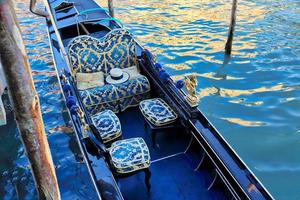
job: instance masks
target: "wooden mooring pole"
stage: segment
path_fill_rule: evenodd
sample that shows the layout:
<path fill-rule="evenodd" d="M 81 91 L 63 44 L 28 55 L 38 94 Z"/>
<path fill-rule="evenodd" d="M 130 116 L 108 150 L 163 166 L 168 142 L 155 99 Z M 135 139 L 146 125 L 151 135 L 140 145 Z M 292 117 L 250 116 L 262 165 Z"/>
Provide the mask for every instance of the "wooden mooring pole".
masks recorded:
<path fill-rule="evenodd" d="M 58 184 L 52 159 L 43 124 L 38 95 L 35 90 L 34 84 L 27 56 L 23 42 L 20 30 L 14 10 L 14 5 L 12 0 L 0 0 L 0 58 L 6 79 L 11 99 L 14 109 L 17 123 L 26 152 L 29 160 L 36 186 L 39 195 L 39 199 L 48 199 L 59 200 L 60 196 Z"/>
<path fill-rule="evenodd" d="M 111 17 L 114 17 L 114 9 L 113 0 L 108 0 L 108 5 L 109 13 Z"/>
<path fill-rule="evenodd" d="M 2 96 L 6 87 L 7 87 L 6 84 L 3 71 L 2 69 L 1 60 L 0 61 L 0 126 L 5 125 L 6 125 L 7 122 L 6 117 L 6 113 L 4 105 L 2 100 Z"/>
<path fill-rule="evenodd" d="M 237 0 L 233 0 L 232 5 L 231 14 L 231 18 L 229 30 L 228 35 L 227 41 L 225 47 L 225 54 L 230 55 L 232 50 L 232 44 L 235 27 L 236 21 L 236 14 L 237 4 Z"/>

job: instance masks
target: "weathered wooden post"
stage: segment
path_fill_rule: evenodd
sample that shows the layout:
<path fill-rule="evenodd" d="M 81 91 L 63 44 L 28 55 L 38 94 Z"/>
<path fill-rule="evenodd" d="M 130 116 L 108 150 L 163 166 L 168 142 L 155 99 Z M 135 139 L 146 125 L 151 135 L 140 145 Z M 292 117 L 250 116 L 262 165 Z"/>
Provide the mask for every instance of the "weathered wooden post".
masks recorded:
<path fill-rule="evenodd" d="M 6 87 L 6 84 L 3 72 L 1 62 L 1 58 L 0 60 L 0 126 L 5 125 L 7 123 L 6 118 L 6 114 L 3 102 L 2 101 L 2 96 Z"/>
<path fill-rule="evenodd" d="M 237 4 L 237 0 L 233 0 L 232 5 L 231 14 L 231 18 L 229 30 L 228 35 L 227 41 L 225 47 L 225 54 L 230 55 L 231 53 L 232 48 L 232 44 L 234 32 L 236 21 L 236 14 Z"/>
<path fill-rule="evenodd" d="M 111 17 L 114 17 L 114 11 L 113 0 L 108 0 L 108 5 L 109 13 Z"/>
<path fill-rule="evenodd" d="M 26 152 L 30 162 L 30 164 L 40 199 L 51 199 L 58 200 L 60 199 L 60 195 L 54 167 L 47 139 L 45 132 L 40 109 L 39 101 L 32 78 L 29 63 L 21 35 L 20 29 L 17 23 L 16 15 L 14 11 L 14 5 L 12 0 L 0 0 L 0 58 L 6 79 L 10 95 L 14 109 L 17 123 Z"/>

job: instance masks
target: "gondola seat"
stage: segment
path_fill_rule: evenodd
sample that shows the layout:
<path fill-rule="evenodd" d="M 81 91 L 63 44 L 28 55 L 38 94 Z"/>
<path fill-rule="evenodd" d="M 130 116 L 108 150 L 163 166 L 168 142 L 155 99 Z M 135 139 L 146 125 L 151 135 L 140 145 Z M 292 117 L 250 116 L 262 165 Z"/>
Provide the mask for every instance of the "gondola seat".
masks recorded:
<path fill-rule="evenodd" d="M 105 144 L 106 144 L 121 137 L 122 134 L 120 121 L 113 111 L 109 110 L 105 110 L 93 116 L 92 119 L 93 122 L 95 127 L 98 129 L 98 133 L 102 134 L 100 136 Z"/>
<path fill-rule="evenodd" d="M 125 69 L 134 66 L 138 66 L 136 54 L 136 43 L 132 35 L 127 30 L 121 29 L 114 29 L 105 36 L 103 38 L 99 39 L 86 35 L 79 36 L 71 40 L 68 46 L 68 55 L 71 67 L 71 74 L 77 83 L 77 73 L 85 73 L 83 74 L 102 72 L 104 77 L 108 76 L 111 69 L 116 68 Z M 115 112 L 123 111 L 129 107 L 138 105 L 140 101 L 148 97 L 150 89 L 150 84 L 147 78 L 140 74 L 140 75 L 130 79 L 124 83 L 111 85 L 107 83 L 101 86 L 79 90 L 79 94 L 85 107 L 90 114 L 95 114 L 102 111 L 102 110 L 109 109 Z"/>
<path fill-rule="evenodd" d="M 162 132 L 162 130 L 171 129 L 171 128 L 175 128 L 179 125 L 176 122 L 176 121 L 178 117 L 176 113 L 163 99 L 159 98 L 155 98 L 153 99 L 149 99 L 141 101 L 139 105 L 140 110 L 144 117 L 145 121 L 145 129 L 149 127 L 151 131 L 151 135 L 153 148 L 157 146 L 156 142 L 156 138 L 157 132 Z"/>
<path fill-rule="evenodd" d="M 177 119 L 177 115 L 167 103 L 163 100 L 159 98 L 155 98 L 153 99 L 149 99 L 141 101 L 139 105 L 140 110 L 145 118 L 151 123 L 155 126 L 163 126 L 172 123 Z"/>
<path fill-rule="evenodd" d="M 151 187 L 150 180 L 151 176 L 151 172 L 149 168 L 151 163 L 151 161 L 149 149 L 144 139 L 139 137 L 121 140 L 118 140 L 112 143 L 108 149 L 107 145 L 103 145 L 103 141 L 102 134 L 99 133 L 100 130 L 95 127 L 95 124 L 92 124 L 90 127 L 96 135 L 92 134 L 89 135 L 90 140 L 87 141 L 94 143 L 92 144 L 98 148 L 98 152 L 97 156 L 104 156 L 108 162 L 109 165 L 117 181 L 122 178 L 125 178 L 136 174 L 142 171 L 145 173 L 145 178 L 144 180 L 146 186 L 149 192 Z"/>
<path fill-rule="evenodd" d="M 121 174 L 125 174 L 134 172 L 140 170 L 149 168 L 150 164 L 150 153 L 148 148 L 147 145 L 143 139 L 144 138 L 129 138 L 131 139 L 119 140 L 117 141 L 112 144 L 110 150 L 109 148 L 109 152 L 111 157 L 111 164 L 113 167 L 116 173 Z"/>
<path fill-rule="evenodd" d="M 141 75 L 137 77 L 120 84 L 106 84 L 101 87 L 97 87 L 84 90 L 79 90 L 79 94 L 81 97 L 83 103 L 90 114 L 94 114 L 105 109 L 109 109 L 115 112 L 124 111 L 127 107 L 131 106 L 138 105 L 140 101 L 144 99 L 147 94 L 150 90 L 150 84 L 148 80 L 145 76 Z"/>

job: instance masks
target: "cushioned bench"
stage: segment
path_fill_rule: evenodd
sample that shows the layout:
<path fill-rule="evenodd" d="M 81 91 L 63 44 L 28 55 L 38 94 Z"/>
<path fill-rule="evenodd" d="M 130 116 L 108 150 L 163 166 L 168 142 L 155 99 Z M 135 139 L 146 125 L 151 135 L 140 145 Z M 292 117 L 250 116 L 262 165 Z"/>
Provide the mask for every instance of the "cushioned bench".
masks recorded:
<path fill-rule="evenodd" d="M 178 117 L 175 111 L 162 99 L 158 98 L 153 98 L 155 99 L 149 99 L 141 101 L 139 105 L 140 110 L 143 115 L 145 119 L 145 128 L 148 126 L 151 130 L 152 144 L 154 148 L 157 146 L 156 141 L 156 133 L 165 129 L 175 128 L 176 127 L 176 123 L 175 123 Z"/>
<path fill-rule="evenodd" d="M 110 110 L 105 110 L 101 112 L 96 114 L 97 115 L 92 116 L 92 120 L 95 126 L 100 134 L 100 136 L 105 144 L 106 144 L 121 137 L 122 134 L 120 121 L 118 117 L 115 114 L 115 113 Z"/>
<path fill-rule="evenodd" d="M 153 99 L 149 99 L 141 101 L 139 106 L 141 111 L 145 118 L 147 120 L 155 126 L 162 126 L 167 125 L 174 122 L 177 118 L 177 115 L 170 107 L 165 101 L 159 98 L 155 98 Z"/>
<path fill-rule="evenodd" d="M 104 77 L 108 76 L 111 69 L 114 68 L 119 68 L 124 69 L 129 67 L 138 65 L 136 55 L 136 44 L 131 34 L 127 30 L 121 29 L 115 29 L 107 34 L 106 36 L 100 39 L 85 35 L 83 36 L 79 36 L 70 41 L 68 48 L 68 55 L 71 67 L 71 73 L 74 79 L 77 80 L 77 73 L 92 73 L 103 72 Z M 106 84 L 102 86 L 79 90 L 79 94 L 81 97 L 84 105 L 89 114 L 95 114 L 105 109 L 109 109 L 115 112 L 123 111 L 127 108 L 133 106 L 137 106 L 141 100 L 147 99 L 150 89 L 150 84 L 148 80 L 145 76 L 139 74 L 139 75 L 123 83 L 117 84 Z"/>
<path fill-rule="evenodd" d="M 144 138 L 132 138 L 130 139 L 120 140 L 113 143 L 110 148 L 109 151 L 111 158 L 111 165 L 113 166 L 115 171 L 120 174 L 129 173 L 140 170 L 144 169 L 149 168 L 150 164 L 150 153 L 147 145 L 143 139 Z"/>

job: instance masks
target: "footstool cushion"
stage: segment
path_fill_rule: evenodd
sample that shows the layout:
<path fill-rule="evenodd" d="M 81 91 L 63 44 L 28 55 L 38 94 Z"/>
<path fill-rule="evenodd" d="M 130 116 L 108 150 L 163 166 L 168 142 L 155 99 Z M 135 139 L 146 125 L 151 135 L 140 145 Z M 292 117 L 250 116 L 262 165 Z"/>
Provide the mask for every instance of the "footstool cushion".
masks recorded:
<path fill-rule="evenodd" d="M 132 138 L 123 140 L 119 140 L 113 143 L 109 149 L 109 153 L 111 157 L 111 164 L 114 168 L 117 173 L 122 174 L 128 173 L 147 168 L 150 166 L 150 155 L 149 150 L 147 145 L 143 139 L 144 138 Z"/>
<path fill-rule="evenodd" d="M 121 129 L 121 125 L 119 119 L 112 110 L 105 110 L 97 114 L 92 117 L 92 120 L 95 126 L 100 134 L 100 136 L 105 144 L 121 136 L 122 132 Z"/>
<path fill-rule="evenodd" d="M 177 115 L 167 103 L 163 100 L 159 98 L 156 98 L 152 99 L 148 99 L 140 102 L 139 107 L 144 117 L 151 123 L 156 126 L 163 126 L 172 123 L 177 119 Z"/>

